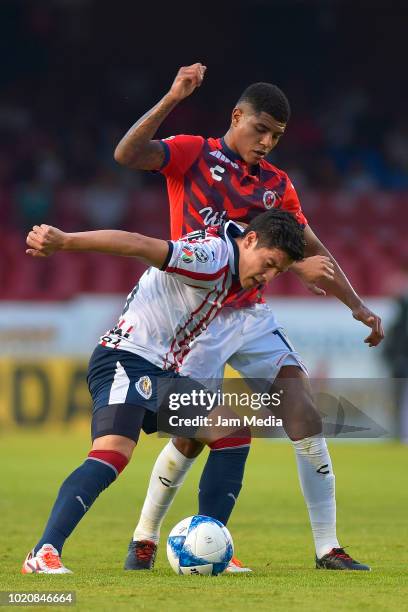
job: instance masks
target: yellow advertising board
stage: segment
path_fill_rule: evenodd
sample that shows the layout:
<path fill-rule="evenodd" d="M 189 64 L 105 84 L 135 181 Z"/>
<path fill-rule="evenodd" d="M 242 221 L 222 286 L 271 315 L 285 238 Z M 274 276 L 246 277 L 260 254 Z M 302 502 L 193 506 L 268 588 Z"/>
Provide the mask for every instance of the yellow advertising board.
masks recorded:
<path fill-rule="evenodd" d="M 0 428 L 12 425 L 23 426 L 38 426 L 55 423 L 70 423 L 84 417 L 90 418 L 91 412 L 91 399 L 89 394 L 86 380 L 87 368 L 87 360 L 61 357 L 39 359 L 5 358 L 0 359 Z"/>

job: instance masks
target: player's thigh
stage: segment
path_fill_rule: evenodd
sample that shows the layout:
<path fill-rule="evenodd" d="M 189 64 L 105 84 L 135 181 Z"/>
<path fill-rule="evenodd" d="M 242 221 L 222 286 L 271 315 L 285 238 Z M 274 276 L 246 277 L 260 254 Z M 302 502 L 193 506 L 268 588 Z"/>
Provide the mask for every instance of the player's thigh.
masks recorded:
<path fill-rule="evenodd" d="M 281 368 L 277 375 L 275 380 L 270 389 L 270 393 L 279 393 L 280 399 L 280 405 L 272 409 L 276 416 L 282 419 L 284 428 L 288 436 L 294 440 L 321 434 L 322 430 L 322 421 L 315 404 L 309 379 L 305 372 L 299 367 L 295 365 L 286 365 Z"/>
<path fill-rule="evenodd" d="M 307 370 L 298 352 L 286 335 L 282 327 L 277 326 L 277 322 L 272 312 L 268 308 L 260 309 L 248 313 L 246 324 L 242 332 L 243 340 L 239 350 L 229 358 L 228 364 L 242 375 L 246 380 L 256 379 L 256 389 L 261 390 L 267 390 L 276 377 L 283 366 L 296 366 L 307 374 Z"/>
<path fill-rule="evenodd" d="M 93 402 L 93 408 L 91 434 L 94 443 L 99 450 L 106 444 L 116 444 L 127 450 L 133 449 L 138 440 L 141 428 L 149 434 L 157 430 L 158 392 L 159 379 L 164 374 L 162 370 L 141 357 L 126 351 L 110 349 L 98 346 L 95 350 L 91 358 L 88 371 L 88 384 Z"/>
<path fill-rule="evenodd" d="M 239 310 L 226 307 L 220 311 L 216 318 L 212 321 L 206 330 L 197 337 L 191 345 L 189 353 L 185 357 L 181 366 L 180 372 L 183 376 L 187 376 L 197 380 L 203 381 L 206 386 L 211 386 L 210 381 L 222 380 L 224 373 L 225 364 L 232 354 L 239 350 L 242 340 L 241 330 L 245 320 L 244 313 Z"/>

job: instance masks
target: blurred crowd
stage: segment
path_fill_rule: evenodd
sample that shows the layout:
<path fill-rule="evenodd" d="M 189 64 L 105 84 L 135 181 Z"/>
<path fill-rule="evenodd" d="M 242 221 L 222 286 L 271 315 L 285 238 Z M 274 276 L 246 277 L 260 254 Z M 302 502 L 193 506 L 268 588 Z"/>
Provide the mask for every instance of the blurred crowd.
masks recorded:
<path fill-rule="evenodd" d="M 166 91 L 179 66 L 199 59 L 209 66 L 204 86 L 171 114 L 160 133 L 163 137 L 180 132 L 219 136 L 227 130 L 231 108 L 245 86 L 258 79 L 279 83 L 291 101 L 293 117 L 271 161 L 288 172 L 298 191 L 307 216 L 340 258 L 368 293 L 389 293 L 389 273 L 397 257 L 403 269 L 408 260 L 401 220 L 408 208 L 408 125 L 398 51 L 403 25 L 397 11 L 374 15 L 355 5 L 352 24 L 348 19 L 348 2 L 266 2 L 254 0 L 254 10 L 235 23 L 230 38 L 221 40 L 217 30 L 230 27 L 229 7 L 218 4 L 216 23 L 209 10 L 201 12 L 200 29 L 181 29 L 172 7 L 161 7 L 162 19 L 152 22 L 148 7 L 124 1 L 121 11 L 112 11 L 112 4 L 90 0 L 52 0 L 41 2 L 4 0 L 0 9 L 0 49 L 10 60 L 2 65 L 0 111 L 0 232 L 10 243 L 0 269 L 5 297 L 15 281 L 8 276 L 19 274 L 23 263 L 12 258 L 24 234 L 34 223 L 45 222 L 76 230 L 107 227 L 125 228 L 163 237 L 168 235 L 167 207 L 164 181 L 158 175 L 126 171 L 113 162 L 113 149 L 126 130 Z M 365 260 L 381 259 L 371 280 L 364 272 Z M 233 60 L 242 39 L 253 54 L 241 50 L 238 61 Z M 263 23 L 271 22 L 270 38 L 264 36 Z M 381 32 L 381 46 L 370 43 Z M 298 16 L 294 23 L 290 18 L 295 6 Z M 384 268 L 388 281 L 380 275 Z"/>

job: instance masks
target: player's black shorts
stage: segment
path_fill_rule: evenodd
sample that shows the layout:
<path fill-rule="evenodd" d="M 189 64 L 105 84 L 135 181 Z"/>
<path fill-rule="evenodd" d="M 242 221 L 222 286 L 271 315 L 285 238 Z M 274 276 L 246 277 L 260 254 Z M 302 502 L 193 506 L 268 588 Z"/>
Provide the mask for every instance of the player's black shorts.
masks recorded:
<path fill-rule="evenodd" d="M 163 370 L 140 356 L 130 352 L 97 345 L 90 359 L 87 380 L 93 403 L 93 412 L 91 430 L 92 440 L 107 435 L 121 435 L 137 441 L 141 430 L 148 434 L 158 431 L 158 414 L 160 410 L 160 430 L 169 433 L 163 425 L 167 419 L 162 417 L 169 407 L 169 396 L 173 391 L 189 393 L 193 389 L 197 390 L 205 388 L 197 382 L 172 371 Z M 205 408 L 203 407 L 197 411 L 206 414 Z"/>

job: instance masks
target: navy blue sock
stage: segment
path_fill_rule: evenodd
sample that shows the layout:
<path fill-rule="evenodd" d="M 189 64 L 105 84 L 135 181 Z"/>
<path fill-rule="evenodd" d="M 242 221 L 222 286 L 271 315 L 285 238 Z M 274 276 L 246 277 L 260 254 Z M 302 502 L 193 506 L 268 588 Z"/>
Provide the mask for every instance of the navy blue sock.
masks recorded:
<path fill-rule="evenodd" d="M 35 549 L 35 553 L 46 543 L 51 544 L 61 553 L 65 541 L 69 536 L 101 492 L 115 480 L 118 472 L 115 468 L 108 463 L 93 459 L 87 459 L 84 463 L 68 476 L 61 486 L 43 534 Z"/>
<path fill-rule="evenodd" d="M 249 446 L 244 447 L 219 449 L 210 452 L 199 483 L 199 514 L 210 516 L 220 521 L 225 525 L 228 521 L 240 492 L 242 485 L 245 465 L 249 450 Z"/>

